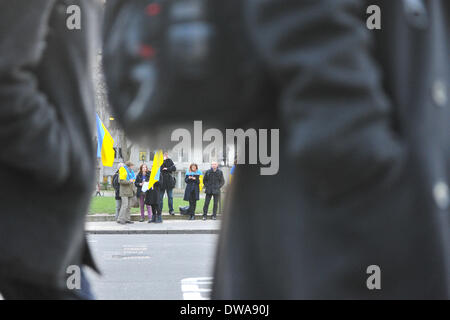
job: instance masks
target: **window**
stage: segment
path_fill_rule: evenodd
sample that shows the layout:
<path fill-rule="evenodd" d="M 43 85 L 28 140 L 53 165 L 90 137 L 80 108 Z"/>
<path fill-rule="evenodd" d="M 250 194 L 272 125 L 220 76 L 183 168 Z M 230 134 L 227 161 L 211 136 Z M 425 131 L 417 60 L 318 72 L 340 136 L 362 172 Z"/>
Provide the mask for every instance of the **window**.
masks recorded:
<path fill-rule="evenodd" d="M 147 161 L 149 160 L 147 160 L 148 152 L 146 151 L 140 151 L 139 154 L 139 160 L 144 162 Z"/>

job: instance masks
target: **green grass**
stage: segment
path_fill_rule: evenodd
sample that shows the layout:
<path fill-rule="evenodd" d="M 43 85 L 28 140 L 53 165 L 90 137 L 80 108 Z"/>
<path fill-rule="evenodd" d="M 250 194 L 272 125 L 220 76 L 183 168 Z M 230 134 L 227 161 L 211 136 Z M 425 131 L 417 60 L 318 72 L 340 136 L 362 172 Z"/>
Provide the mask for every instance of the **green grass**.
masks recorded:
<path fill-rule="evenodd" d="M 114 197 L 93 197 L 91 203 L 90 207 L 89 214 L 115 214 L 115 201 Z M 174 197 L 173 202 L 175 213 L 179 213 L 179 206 L 187 206 L 190 204 L 181 198 Z M 204 199 L 200 199 L 197 203 L 196 209 L 196 213 L 203 213 Z M 163 211 L 168 213 L 168 199 L 164 197 Z M 211 215 L 213 206 L 213 200 L 211 200 L 208 211 Z M 138 213 L 140 212 L 139 208 L 132 208 L 130 213 Z"/>

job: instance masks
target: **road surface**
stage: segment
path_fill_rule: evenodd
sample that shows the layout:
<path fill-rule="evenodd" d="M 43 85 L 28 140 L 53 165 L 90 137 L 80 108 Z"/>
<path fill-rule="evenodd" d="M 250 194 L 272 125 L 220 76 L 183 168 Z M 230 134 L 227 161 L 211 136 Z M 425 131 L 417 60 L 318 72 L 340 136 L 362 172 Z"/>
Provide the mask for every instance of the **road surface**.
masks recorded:
<path fill-rule="evenodd" d="M 177 299 L 208 299 L 210 293 L 214 263 L 214 258 L 218 236 L 213 234 L 198 235 L 194 234 L 166 235 L 148 234 L 150 235 L 89 235 L 88 240 L 96 260 L 103 274 L 99 277 L 88 269 L 87 274 L 97 299 L 162 299 L 166 300 Z"/>

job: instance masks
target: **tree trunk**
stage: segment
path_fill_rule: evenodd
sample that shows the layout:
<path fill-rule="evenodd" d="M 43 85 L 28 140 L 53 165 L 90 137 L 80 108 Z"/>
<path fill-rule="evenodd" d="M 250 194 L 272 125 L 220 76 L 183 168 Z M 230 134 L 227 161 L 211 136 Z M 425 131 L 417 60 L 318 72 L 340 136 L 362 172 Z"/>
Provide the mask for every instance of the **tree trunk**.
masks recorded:
<path fill-rule="evenodd" d="M 127 139 L 123 130 L 120 130 L 120 133 L 118 134 L 119 144 L 119 148 L 121 148 L 122 156 L 123 161 L 125 162 L 130 160 L 133 143 L 132 143 Z"/>

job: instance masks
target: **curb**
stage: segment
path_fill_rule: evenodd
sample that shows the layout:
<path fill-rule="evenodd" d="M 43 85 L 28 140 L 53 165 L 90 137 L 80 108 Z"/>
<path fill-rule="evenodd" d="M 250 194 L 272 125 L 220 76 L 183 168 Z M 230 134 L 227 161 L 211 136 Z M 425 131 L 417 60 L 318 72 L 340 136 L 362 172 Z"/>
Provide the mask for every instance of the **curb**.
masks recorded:
<path fill-rule="evenodd" d="M 85 221 L 88 222 L 111 222 L 115 221 L 115 216 L 111 214 L 95 214 L 91 215 L 87 215 Z M 188 216 L 186 215 L 181 215 L 177 214 L 173 216 L 168 214 L 169 213 L 165 213 L 164 212 L 162 216 L 164 220 L 188 220 Z M 140 214 L 134 214 L 131 214 L 131 220 L 134 221 L 139 221 L 141 217 Z M 203 215 L 201 214 L 197 214 L 195 215 L 196 219 L 200 218 L 201 219 Z M 221 218 L 221 214 L 218 214 L 217 219 L 218 220 L 222 219 Z M 210 213 L 208 216 L 208 220 L 211 218 Z M 147 215 L 146 218 L 147 220 Z"/>
<path fill-rule="evenodd" d="M 193 230 L 187 229 L 185 230 L 86 230 L 85 233 L 87 234 L 104 235 L 127 234 L 165 234 L 169 235 L 172 234 L 176 235 L 183 234 L 219 234 L 220 230 L 216 229 Z"/>

